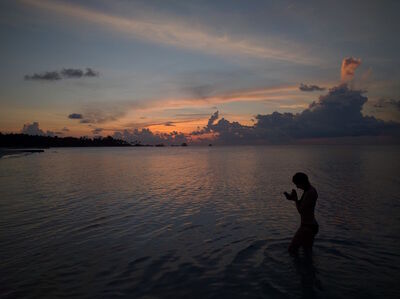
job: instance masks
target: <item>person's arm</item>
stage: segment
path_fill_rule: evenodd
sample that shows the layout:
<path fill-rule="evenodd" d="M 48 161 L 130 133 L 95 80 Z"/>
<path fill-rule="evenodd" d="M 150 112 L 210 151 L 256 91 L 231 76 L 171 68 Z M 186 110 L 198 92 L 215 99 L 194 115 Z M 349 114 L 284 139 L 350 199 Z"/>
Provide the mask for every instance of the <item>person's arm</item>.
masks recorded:
<path fill-rule="evenodd" d="M 298 201 L 297 193 L 296 190 L 292 189 L 292 190 L 291 194 L 290 194 L 286 192 L 284 192 L 284 194 L 287 200 Z"/>
<path fill-rule="evenodd" d="M 301 214 L 302 210 L 301 211 L 302 205 L 302 200 L 296 200 L 295 202 L 297 210 L 298 210 L 299 214 Z M 303 199 L 304 201 L 304 197 L 303 195 Z"/>

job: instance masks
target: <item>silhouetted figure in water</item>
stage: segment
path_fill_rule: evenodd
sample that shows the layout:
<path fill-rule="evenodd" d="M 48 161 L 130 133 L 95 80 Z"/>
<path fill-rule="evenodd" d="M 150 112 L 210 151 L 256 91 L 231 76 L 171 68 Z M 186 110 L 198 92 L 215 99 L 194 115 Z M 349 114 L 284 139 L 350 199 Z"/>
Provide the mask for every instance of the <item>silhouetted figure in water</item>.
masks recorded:
<path fill-rule="evenodd" d="M 295 201 L 297 209 L 301 217 L 301 225 L 294 236 L 288 249 L 291 254 L 297 253 L 299 248 L 302 246 L 307 254 L 311 253 L 315 235 L 318 233 L 319 227 L 314 215 L 314 211 L 318 195 L 316 190 L 310 183 L 306 174 L 299 172 L 294 175 L 292 180 L 297 188 L 304 190 L 304 191 L 299 201 L 296 191 L 293 188 L 291 194 L 284 192 L 285 197 L 289 200 Z"/>

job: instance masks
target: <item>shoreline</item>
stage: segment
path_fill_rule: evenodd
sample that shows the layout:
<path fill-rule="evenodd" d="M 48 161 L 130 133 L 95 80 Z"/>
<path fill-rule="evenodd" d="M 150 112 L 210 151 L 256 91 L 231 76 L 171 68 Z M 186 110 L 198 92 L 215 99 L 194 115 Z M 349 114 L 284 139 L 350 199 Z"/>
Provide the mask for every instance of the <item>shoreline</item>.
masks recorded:
<path fill-rule="evenodd" d="M 4 157 L 4 156 L 20 154 L 25 153 L 41 153 L 45 151 L 42 149 L 14 149 L 0 148 L 0 158 Z"/>

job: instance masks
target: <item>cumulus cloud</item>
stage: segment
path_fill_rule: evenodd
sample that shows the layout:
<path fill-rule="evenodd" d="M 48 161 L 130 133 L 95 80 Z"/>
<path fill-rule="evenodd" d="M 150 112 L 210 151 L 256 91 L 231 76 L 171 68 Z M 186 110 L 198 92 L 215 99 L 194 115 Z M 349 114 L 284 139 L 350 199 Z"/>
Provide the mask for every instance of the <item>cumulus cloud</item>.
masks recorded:
<path fill-rule="evenodd" d="M 210 126 L 211 128 L 213 124 L 219 117 L 219 111 L 217 110 L 212 116 L 211 114 L 210 120 L 209 118 L 208 123 L 206 127 L 205 128 L 209 133 Z"/>
<path fill-rule="evenodd" d="M 21 131 L 21 133 L 29 135 L 50 136 L 55 136 L 55 133 L 51 131 L 47 131 L 45 132 L 39 128 L 39 124 L 38 122 L 34 122 L 32 123 L 28 123 L 23 125 L 23 127 Z"/>
<path fill-rule="evenodd" d="M 113 136 L 114 138 L 123 140 L 132 143 L 148 144 L 152 145 L 164 143 L 162 144 L 180 144 L 184 142 L 188 143 L 188 138 L 182 133 L 174 131 L 170 133 L 153 133 L 150 129 L 144 128 L 140 130 L 138 129 L 129 130 L 125 129 L 125 130 L 115 132 Z"/>
<path fill-rule="evenodd" d="M 357 136 L 398 135 L 400 132 L 400 124 L 392 122 L 385 122 L 370 116 L 364 116 L 361 112 L 363 106 L 368 100 L 363 91 L 350 89 L 345 83 L 329 90 L 327 94 L 320 96 L 318 101 L 311 103 L 308 108 L 298 114 L 273 112 L 272 114 L 262 115 L 255 116 L 256 122 L 253 126 L 246 126 L 236 122 L 231 122 L 222 118 L 217 123 L 218 113 L 214 113 L 210 118 L 207 126 L 200 130 L 193 132 L 193 135 L 202 135 L 208 133 L 213 133 L 218 143 L 231 144 L 266 143 L 273 143 L 290 142 L 301 139 L 334 137 Z"/>
<path fill-rule="evenodd" d="M 357 58 L 349 57 L 343 59 L 341 67 L 341 78 L 342 82 L 346 82 L 351 81 L 354 77 L 355 70 L 356 70 L 361 63 L 361 59 Z"/>
<path fill-rule="evenodd" d="M 254 139 L 254 127 L 242 125 L 238 122 L 231 122 L 223 118 L 217 122 L 219 116 L 219 112 L 217 111 L 209 118 L 207 125 L 203 128 L 199 130 L 190 133 L 195 136 L 199 136 L 212 133 L 216 134 L 217 142 L 224 144 L 243 144 L 252 143 Z"/>
<path fill-rule="evenodd" d="M 83 117 L 83 115 L 78 113 L 72 113 L 68 115 L 68 118 L 71 119 L 82 119 Z"/>
<path fill-rule="evenodd" d="M 301 83 L 299 87 L 299 90 L 307 92 L 318 91 L 322 91 L 326 89 L 325 87 L 321 87 L 316 85 L 309 85 Z"/>
<path fill-rule="evenodd" d="M 94 70 L 90 68 L 86 68 L 86 70 L 80 69 L 68 68 L 64 68 L 60 71 L 48 71 L 40 73 L 35 73 L 32 75 L 25 75 L 24 78 L 25 80 L 48 81 L 55 81 L 63 79 L 75 78 L 90 77 L 97 77 L 99 76 L 99 72 L 95 71 Z"/>

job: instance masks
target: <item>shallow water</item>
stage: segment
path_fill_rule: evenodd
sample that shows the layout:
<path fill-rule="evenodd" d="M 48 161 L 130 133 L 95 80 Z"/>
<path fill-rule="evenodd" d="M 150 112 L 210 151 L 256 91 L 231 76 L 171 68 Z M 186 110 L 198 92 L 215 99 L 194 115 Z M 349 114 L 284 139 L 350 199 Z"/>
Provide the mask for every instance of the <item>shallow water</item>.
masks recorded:
<path fill-rule="evenodd" d="M 296 298 L 304 297 L 333 298 L 399 297 L 400 251 L 400 166 L 399 147 L 381 146 L 262 146 L 256 147 L 121 148 L 51 149 L 44 153 L 0 159 L 0 298 L 56 298 L 60 297 L 99 298 Z M 299 217 L 293 203 L 285 200 L 281 192 L 292 190 L 291 177 L 297 170 L 306 172 L 319 193 L 316 214 L 320 227 L 311 262 L 301 254 L 297 259 L 288 255 L 287 247 L 299 223 Z"/>

